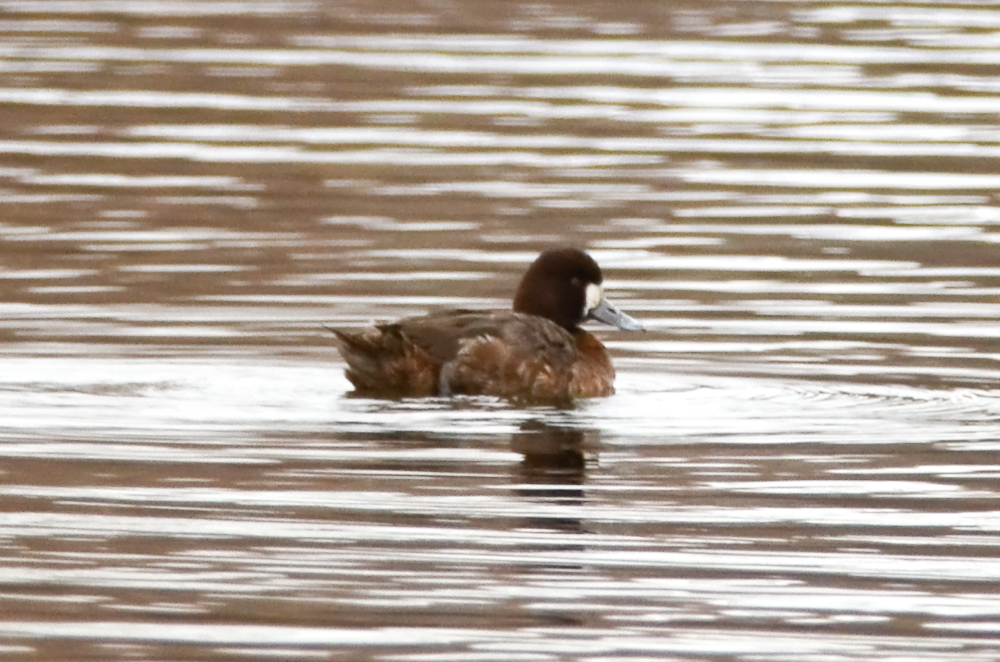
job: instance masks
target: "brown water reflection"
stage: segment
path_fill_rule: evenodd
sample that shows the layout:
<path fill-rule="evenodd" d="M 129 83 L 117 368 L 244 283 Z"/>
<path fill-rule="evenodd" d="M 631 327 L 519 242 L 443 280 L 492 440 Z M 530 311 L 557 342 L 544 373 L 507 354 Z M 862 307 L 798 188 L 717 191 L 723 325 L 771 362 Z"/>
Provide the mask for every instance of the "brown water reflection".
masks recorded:
<path fill-rule="evenodd" d="M 1000 142 L 995 7 L 975 4 L 683 3 L 434 3 L 21 1 L 0 2 L 0 266 L 0 550 L 0 654 L 6 659 L 213 659 L 544 660 L 548 659 L 993 660 L 998 629 L 997 378 L 1000 271 L 996 264 Z M 617 396 L 561 411 L 479 400 L 378 402 L 344 397 L 349 389 L 323 323 L 349 327 L 445 307 L 505 308 L 525 263 L 556 242 L 587 246 L 603 266 L 614 298 L 652 329 L 640 339 L 603 332 L 619 371 Z"/>

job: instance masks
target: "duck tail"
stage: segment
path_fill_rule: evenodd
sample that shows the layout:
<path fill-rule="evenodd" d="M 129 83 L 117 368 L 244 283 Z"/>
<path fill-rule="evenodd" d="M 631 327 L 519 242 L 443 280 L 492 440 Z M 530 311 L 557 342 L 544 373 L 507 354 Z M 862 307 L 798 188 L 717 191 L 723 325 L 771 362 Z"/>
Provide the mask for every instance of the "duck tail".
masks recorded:
<path fill-rule="evenodd" d="M 402 332 L 398 325 L 389 324 L 354 332 L 342 331 L 323 325 L 336 336 L 338 348 L 347 365 L 345 374 L 358 394 L 395 395 L 399 397 L 420 397 L 437 394 L 437 378 L 440 367 L 425 350 L 418 346 Z"/>

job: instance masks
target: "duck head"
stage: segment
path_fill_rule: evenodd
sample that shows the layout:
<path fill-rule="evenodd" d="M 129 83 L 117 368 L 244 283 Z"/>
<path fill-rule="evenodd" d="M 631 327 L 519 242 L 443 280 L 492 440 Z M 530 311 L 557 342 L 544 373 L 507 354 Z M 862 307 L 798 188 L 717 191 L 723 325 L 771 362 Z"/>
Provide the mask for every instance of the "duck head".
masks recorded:
<path fill-rule="evenodd" d="M 528 268 L 522 279 L 515 296 L 513 308 L 515 312 L 535 315 L 549 319 L 571 332 L 578 330 L 580 324 L 589 319 L 596 320 L 623 330 L 644 330 L 640 323 L 628 315 L 620 311 L 605 298 L 602 285 L 603 279 L 601 269 L 591 256 L 577 248 L 555 248 L 544 252 Z"/>

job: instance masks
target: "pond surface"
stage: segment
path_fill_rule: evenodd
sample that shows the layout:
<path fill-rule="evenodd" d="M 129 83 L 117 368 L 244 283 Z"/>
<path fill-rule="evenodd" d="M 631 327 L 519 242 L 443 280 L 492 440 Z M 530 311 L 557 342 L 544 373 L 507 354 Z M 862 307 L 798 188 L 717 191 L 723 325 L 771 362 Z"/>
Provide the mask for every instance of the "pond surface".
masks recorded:
<path fill-rule="evenodd" d="M 971 3 L 655 2 L 475 3 L 431 2 L 0 0 L 0 400 L 0 657 L 13 660 L 389 660 L 402 662 L 600 660 L 995 660 L 1000 640 L 1000 323 L 1000 78 L 1000 9 Z M 567 409 L 523 408 L 487 399 L 379 401 L 353 397 L 326 325 L 347 328 L 448 307 L 505 308 L 527 263 L 553 243 L 584 246 L 601 262 L 612 299 L 650 329 L 641 336 L 597 328 L 618 367 L 617 395 Z"/>

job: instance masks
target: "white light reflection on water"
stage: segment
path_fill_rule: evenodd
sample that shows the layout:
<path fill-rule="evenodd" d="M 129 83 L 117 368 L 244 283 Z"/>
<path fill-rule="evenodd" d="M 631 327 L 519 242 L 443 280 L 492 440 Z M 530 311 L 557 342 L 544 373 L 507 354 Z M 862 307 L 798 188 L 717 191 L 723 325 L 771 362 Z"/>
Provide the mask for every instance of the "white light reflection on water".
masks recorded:
<path fill-rule="evenodd" d="M 510 486 L 495 486 L 480 496 L 456 495 L 438 496 L 372 491 L 354 493 L 214 490 L 209 488 L 40 487 L 13 485 L 2 488 L 0 494 L 46 502 L 149 508 L 151 513 L 145 516 L 39 513 L 0 514 L 0 522 L 23 537 L 76 535 L 85 532 L 91 536 L 166 535 L 173 537 L 254 538 L 262 535 L 274 541 L 361 540 L 372 542 L 399 541 L 440 541 L 500 549 L 530 545 L 572 543 L 586 546 L 586 561 L 593 564 L 616 566 L 637 563 L 639 548 L 647 565 L 709 566 L 721 569 L 747 563 L 781 564 L 781 554 L 769 561 L 753 553 L 714 551 L 711 559 L 697 559 L 698 555 L 658 549 L 649 539 L 592 532 L 568 541 L 563 534 L 541 530 L 499 531 L 486 528 L 424 525 L 416 527 L 310 521 L 270 521 L 264 533 L 253 514 L 277 508 L 306 508 L 336 516 L 365 513 L 469 518 L 486 522 L 497 517 L 544 519 L 579 518 L 610 527 L 620 523 L 669 525 L 702 524 L 741 526 L 804 525 L 835 530 L 839 527 L 876 528 L 886 533 L 913 528 L 993 534 L 1000 532 L 1000 511 L 987 512 L 946 510 L 932 514 L 893 507 L 895 497 L 910 504 L 912 498 L 957 502 L 977 495 L 926 482 L 887 480 L 880 484 L 844 481 L 785 481 L 778 484 L 704 481 L 703 489 L 748 494 L 779 494 L 835 497 L 869 495 L 883 498 L 867 509 L 824 507 L 811 508 L 670 506 L 654 503 L 652 499 L 667 499 L 692 487 L 593 486 L 588 503 L 525 503 Z M 884 576 L 925 572 L 928 578 L 989 580 L 999 573 L 990 558 L 969 559 L 896 555 L 863 555 L 867 561 L 847 557 L 842 550 L 816 556 L 795 551 L 785 567 L 804 572 L 827 572 Z M 470 452 L 448 456 L 427 451 L 393 455 L 352 450 L 331 453 L 283 450 L 273 458 L 363 463 L 381 459 L 465 463 L 479 467 L 511 465 L 519 459 L 512 453 Z M 644 507 L 623 516 L 615 503 L 623 492 L 638 498 Z M 186 518 L 168 515 L 192 510 L 203 512 L 201 523 L 194 527 Z M 211 514 L 230 511 L 237 517 L 224 520 Z M 475 552 L 467 551 L 469 562 L 476 562 Z M 15 581 L 29 584 L 33 580 L 26 576 Z M 841 563 L 852 569 L 832 569 Z M 212 457 L 190 458 L 212 462 Z M 401 552 L 411 557 L 419 552 Z"/>
<path fill-rule="evenodd" d="M 969 424 L 953 431 L 956 438 L 991 437 L 989 423 L 1000 411 L 1000 398 L 991 390 L 929 390 L 896 386 L 838 386 L 753 379 L 672 376 L 623 371 L 618 398 L 589 403 L 578 411 L 563 413 L 527 410 L 473 398 L 466 407 L 461 400 L 403 401 L 397 404 L 341 397 L 350 387 L 334 363 L 292 365 L 275 360 L 236 364 L 226 360 L 5 358 L 6 376 L 0 387 L 0 402 L 9 413 L 0 431 L 8 438 L 78 435 L 89 426 L 98 411 L 118 411 L 107 423 L 106 434 L 127 439 L 131 434 L 154 439 L 160 432 L 174 437 L 186 430 L 211 429 L 214 434 L 241 435 L 250 430 L 320 431 L 334 429 L 359 432 L 380 430 L 389 421 L 394 429 L 464 436 L 514 433 L 527 421 L 540 418 L 581 429 L 595 428 L 605 433 L 604 443 L 667 443 L 664 434 L 679 438 L 688 435 L 722 438 L 741 431 L 740 443 L 779 443 L 779 438 L 767 439 L 766 434 L 780 432 L 780 444 L 822 440 L 827 443 L 902 443 L 899 432 L 907 430 L 906 443 L 917 444 L 954 438 L 949 430 L 958 419 Z M 48 405 L 36 401 L 41 393 L 60 399 L 63 408 L 59 420 L 39 426 Z M 339 458 L 342 451 L 285 448 L 278 455 Z M 863 421 L 875 426 L 864 439 L 843 433 Z M 614 436 L 623 421 L 642 415 L 629 428 L 628 441 Z M 267 448 L 247 448 L 248 458 L 272 457 Z M 852 365 L 813 366 L 812 371 L 853 370 Z M 13 444 L 0 453 L 21 448 Z"/>
<path fill-rule="evenodd" d="M 140 176 L 130 176 L 115 174 L 87 173 L 89 174 L 66 174 L 58 175 L 26 174 L 20 178 L 25 184 L 47 186 L 88 186 L 136 188 L 202 188 L 246 190 L 247 186 L 240 186 L 239 179 L 231 177 Z"/>
<path fill-rule="evenodd" d="M 389 628 L 348 630 L 344 629 L 278 626 L 198 625 L 143 624 L 132 622 L 97 621 L 75 625 L 56 625 L 33 622 L 8 623 L 0 628 L 7 636 L 44 636 L 62 638 L 105 638 L 111 633 L 110 639 L 133 641 L 195 642 L 217 644 L 328 646 L 426 646 L 488 641 L 499 639 L 502 635 L 486 630 L 471 630 L 431 628 Z"/>
<path fill-rule="evenodd" d="M 237 14 L 268 16 L 277 16 L 302 12 L 314 4 L 309 0 L 257 0 L 248 3 L 244 0 L 160 0 L 154 3 L 137 4 L 129 0 L 1 0 L 0 8 L 13 14 L 20 13 L 48 15 L 71 14 L 108 14 L 195 17 L 230 16 Z"/>
<path fill-rule="evenodd" d="M 501 151 L 477 153 L 443 152 L 386 148 L 367 150 L 349 150 L 329 152 L 300 150 L 293 147 L 274 146 L 266 147 L 228 147 L 205 145 L 192 145 L 172 142 L 158 143 L 74 143 L 31 141 L 0 141 L 0 153 L 37 156 L 92 157 L 139 159 L 172 159 L 177 158 L 208 162 L 251 163 L 384 164 L 423 166 L 435 166 L 518 165 L 549 168 L 584 168 L 659 163 L 662 159 L 654 156 L 630 155 L 545 154 L 517 151 Z"/>
<path fill-rule="evenodd" d="M 987 174 L 944 173 L 938 172 L 912 172 L 902 173 L 848 170 L 831 171 L 827 170 L 727 170 L 694 171 L 681 175 L 689 181 L 700 183 L 786 186 L 816 188 L 853 188 L 903 190 L 993 189 L 1000 183 L 1000 176 Z"/>

